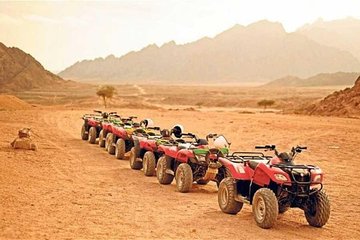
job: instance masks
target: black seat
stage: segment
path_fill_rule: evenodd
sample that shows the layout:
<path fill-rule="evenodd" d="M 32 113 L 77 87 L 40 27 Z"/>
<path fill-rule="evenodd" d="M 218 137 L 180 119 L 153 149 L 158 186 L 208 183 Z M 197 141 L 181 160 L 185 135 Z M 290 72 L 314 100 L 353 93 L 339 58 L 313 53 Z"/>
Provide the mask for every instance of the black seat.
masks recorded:
<path fill-rule="evenodd" d="M 255 170 L 259 163 L 258 161 L 250 160 L 248 162 L 250 169 L 251 167 L 254 171 Z"/>

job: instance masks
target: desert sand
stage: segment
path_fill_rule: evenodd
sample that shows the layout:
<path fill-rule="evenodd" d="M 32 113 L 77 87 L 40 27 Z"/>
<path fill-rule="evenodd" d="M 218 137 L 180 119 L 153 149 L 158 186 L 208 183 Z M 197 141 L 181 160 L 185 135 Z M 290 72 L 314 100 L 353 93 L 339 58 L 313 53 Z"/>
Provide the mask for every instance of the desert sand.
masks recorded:
<path fill-rule="evenodd" d="M 128 160 L 117 160 L 96 145 L 92 145 L 80 139 L 81 115 L 93 109 L 65 110 L 44 107 L 36 110 L 1 111 L 0 118 L 0 162 L 1 166 L 0 177 L 0 239 L 184 239 L 308 239 L 312 238 L 327 239 L 360 239 L 360 201 L 358 196 L 359 176 L 359 156 L 360 125 L 358 119 L 274 114 L 274 113 L 241 114 L 237 112 L 191 111 L 113 109 L 124 115 L 137 115 L 141 118 L 150 117 L 160 126 L 169 127 L 177 123 L 182 123 L 188 131 L 195 131 L 201 135 L 206 134 L 210 131 L 224 134 L 232 141 L 231 150 L 253 150 L 254 145 L 270 143 L 277 144 L 280 149 L 285 150 L 296 144 L 308 145 L 309 150 L 301 155 L 296 161 L 320 166 L 325 172 L 325 188 L 331 200 L 331 215 L 328 223 L 321 229 L 308 226 L 302 211 L 298 209 L 292 209 L 280 216 L 274 228 L 267 230 L 257 227 L 253 218 L 250 205 L 245 206 L 239 214 L 234 216 L 222 213 L 218 206 L 216 185 L 212 183 L 206 186 L 194 186 L 190 193 L 183 194 L 176 191 L 175 185 L 160 185 L 155 177 L 145 177 L 142 172 L 130 169 Z M 38 146 L 38 151 L 12 150 L 9 145 L 21 127 L 32 127 L 34 140 Z"/>

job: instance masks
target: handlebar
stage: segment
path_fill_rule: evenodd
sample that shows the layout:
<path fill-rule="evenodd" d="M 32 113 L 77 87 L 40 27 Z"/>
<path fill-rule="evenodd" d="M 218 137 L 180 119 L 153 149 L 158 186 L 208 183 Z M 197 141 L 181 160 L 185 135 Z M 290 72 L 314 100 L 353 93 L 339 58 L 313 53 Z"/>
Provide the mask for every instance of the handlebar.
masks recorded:
<path fill-rule="evenodd" d="M 186 137 L 195 138 L 196 140 L 196 135 L 191 133 L 183 133 L 182 132 L 181 137 Z"/>
<path fill-rule="evenodd" d="M 160 127 L 147 127 L 147 129 L 154 130 L 160 130 Z"/>
<path fill-rule="evenodd" d="M 275 150 L 276 149 L 276 145 L 266 145 L 262 146 L 255 146 L 255 149 L 262 149 L 271 150 Z"/>

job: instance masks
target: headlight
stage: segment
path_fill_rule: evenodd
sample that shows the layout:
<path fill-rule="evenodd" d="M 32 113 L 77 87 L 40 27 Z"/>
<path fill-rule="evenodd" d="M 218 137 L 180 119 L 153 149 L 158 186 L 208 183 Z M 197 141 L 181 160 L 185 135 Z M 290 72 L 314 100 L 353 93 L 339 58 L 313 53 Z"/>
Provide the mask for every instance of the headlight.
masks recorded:
<path fill-rule="evenodd" d="M 313 182 L 318 183 L 320 183 L 322 179 L 321 175 L 317 175 L 313 178 Z"/>
<path fill-rule="evenodd" d="M 286 175 L 285 177 L 283 174 L 276 174 L 274 175 L 277 180 L 282 181 L 287 181 Z"/>

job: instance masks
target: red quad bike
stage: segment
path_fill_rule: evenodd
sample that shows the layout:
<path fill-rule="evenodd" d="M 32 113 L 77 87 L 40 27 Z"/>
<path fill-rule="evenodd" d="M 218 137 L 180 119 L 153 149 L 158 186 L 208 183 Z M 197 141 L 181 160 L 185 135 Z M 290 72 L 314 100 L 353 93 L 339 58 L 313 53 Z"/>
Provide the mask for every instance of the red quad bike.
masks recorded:
<path fill-rule="evenodd" d="M 150 135 L 145 133 L 142 137 L 134 137 L 134 147 L 132 147 L 130 154 L 130 167 L 135 170 L 139 170 L 143 168 L 144 174 L 146 176 L 154 176 L 156 171 L 156 167 L 158 160 L 164 153 L 162 147 L 159 148 L 160 145 L 173 146 L 177 146 L 179 143 L 185 141 L 182 139 L 175 139 L 170 136 L 175 133 L 176 136 L 181 137 L 177 132 L 182 130 L 182 125 L 175 125 L 171 131 L 164 129 L 160 131 L 160 134 Z"/>
<path fill-rule="evenodd" d="M 133 119 L 138 118 L 134 116 L 129 117 L 121 119 L 123 123 L 119 124 L 112 123 L 110 132 L 107 133 L 105 141 L 105 148 L 109 154 L 115 155 L 116 159 L 124 159 L 125 153 L 131 150 L 134 145 L 134 141 L 133 136 L 140 135 L 151 132 L 154 130 L 159 130 L 159 128 L 150 126 L 153 122 L 149 119 L 144 120 L 139 123 L 134 122 Z"/>
<path fill-rule="evenodd" d="M 273 145 L 259 146 L 255 148 L 275 151 L 276 157 L 272 158 L 261 153 L 235 153 L 232 155 L 219 159 L 230 172 L 232 177 L 225 178 L 220 184 L 218 194 L 218 202 L 222 211 L 229 214 L 236 214 L 242 209 L 243 203 L 248 203 L 252 205 L 252 209 L 256 223 L 262 228 L 271 228 L 275 223 L 279 213 L 284 213 L 290 208 L 299 208 L 303 210 L 307 221 L 311 226 L 317 227 L 321 227 L 327 223 L 330 213 L 330 204 L 327 196 L 323 189 L 323 173 L 319 167 L 311 165 L 299 165 L 294 163 L 295 156 L 307 148 L 305 147 L 293 147 L 290 153 L 284 152 L 279 154 L 274 144 Z"/>
<path fill-rule="evenodd" d="M 86 114 L 81 118 L 85 121 L 84 122 L 81 129 L 81 136 L 82 140 L 88 140 L 90 144 L 95 144 L 100 132 L 102 128 L 102 122 L 110 116 L 108 115 L 115 114 L 115 112 L 111 112 L 109 113 L 96 110 L 93 111 L 98 114 Z"/>
<path fill-rule="evenodd" d="M 193 139 L 193 142 L 179 143 L 176 145 L 161 145 L 158 147 L 158 151 L 163 153 L 159 159 L 157 165 L 157 177 L 160 184 L 170 184 L 175 176 L 177 191 L 184 193 L 189 192 L 192 186 L 193 182 L 195 182 L 200 185 L 206 185 L 210 180 L 220 183 L 222 179 L 227 175 L 226 170 L 218 160 L 218 157 L 228 153 L 229 144 L 224 136 L 220 135 L 214 142 L 217 140 L 223 144 L 217 148 L 208 148 L 208 137 L 214 137 L 214 134 L 209 134 L 206 139 L 200 139 L 191 133 L 181 134 L 182 137 L 189 137 Z"/>
<path fill-rule="evenodd" d="M 112 132 L 112 129 L 113 125 L 124 125 L 122 119 L 118 114 L 112 113 L 113 114 L 109 114 L 108 118 L 104 120 L 101 124 L 102 129 L 101 130 L 99 134 L 99 147 L 105 148 L 107 134 Z"/>

